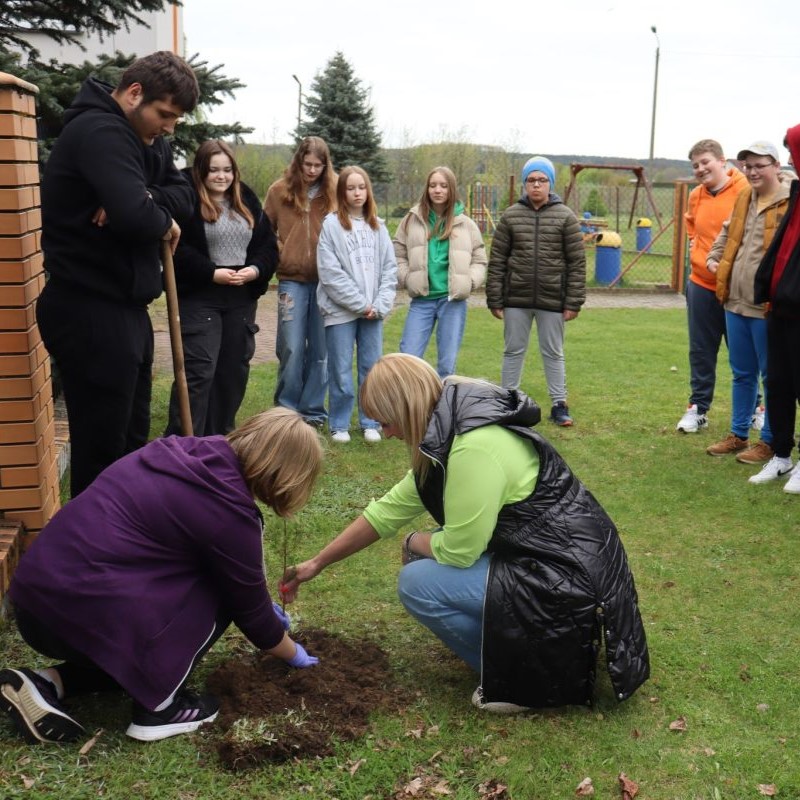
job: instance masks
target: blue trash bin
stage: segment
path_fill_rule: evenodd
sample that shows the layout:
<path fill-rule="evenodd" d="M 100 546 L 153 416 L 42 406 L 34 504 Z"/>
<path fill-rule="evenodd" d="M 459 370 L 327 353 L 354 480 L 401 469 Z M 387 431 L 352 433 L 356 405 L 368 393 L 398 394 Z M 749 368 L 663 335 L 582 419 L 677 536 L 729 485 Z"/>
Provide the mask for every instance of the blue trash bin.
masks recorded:
<path fill-rule="evenodd" d="M 606 231 L 595 236 L 596 251 L 595 266 L 595 281 L 601 285 L 609 285 L 621 274 L 621 259 L 622 251 L 621 247 L 622 241 L 618 233 L 611 231 Z"/>
<path fill-rule="evenodd" d="M 640 252 L 649 250 L 650 248 L 652 236 L 652 221 L 647 218 L 641 218 L 637 220 L 636 231 L 636 249 Z"/>

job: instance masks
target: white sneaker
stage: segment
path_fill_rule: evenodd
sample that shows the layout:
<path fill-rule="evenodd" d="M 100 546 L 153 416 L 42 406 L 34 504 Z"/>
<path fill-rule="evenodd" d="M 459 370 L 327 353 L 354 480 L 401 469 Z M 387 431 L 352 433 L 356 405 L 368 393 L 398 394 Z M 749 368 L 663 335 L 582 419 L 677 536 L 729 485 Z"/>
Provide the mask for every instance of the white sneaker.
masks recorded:
<path fill-rule="evenodd" d="M 800 463 L 799 461 L 790 474 L 789 479 L 783 488 L 784 492 L 795 494 L 800 494 Z"/>
<path fill-rule="evenodd" d="M 380 433 L 377 429 L 371 428 L 367 428 L 369 429 L 364 429 L 363 433 L 364 439 L 366 443 L 376 443 L 381 441 L 381 437 Z"/>
<path fill-rule="evenodd" d="M 752 417 L 751 425 L 751 429 L 755 431 L 759 431 L 763 430 L 765 419 L 765 407 L 762 405 L 757 407 Z"/>
<path fill-rule="evenodd" d="M 699 429 L 708 427 L 708 420 L 706 414 L 699 414 L 696 403 L 688 406 L 686 411 L 676 427 L 676 430 L 686 433 L 696 433 Z"/>
<path fill-rule="evenodd" d="M 348 431 L 334 431 L 331 435 L 332 441 L 339 443 L 348 443 L 352 440 Z"/>
<path fill-rule="evenodd" d="M 482 687 L 479 686 L 473 693 L 471 701 L 473 705 L 478 709 L 493 713 L 507 715 L 530 712 L 531 708 L 509 702 L 499 701 L 492 701 L 488 702 L 484 701 Z"/>
<path fill-rule="evenodd" d="M 793 469 L 791 458 L 782 458 L 774 455 L 771 460 L 764 465 L 760 472 L 752 476 L 748 479 L 751 484 L 762 484 L 776 479 L 794 470 Z M 800 491 L 800 475 L 797 476 L 798 491 Z"/>

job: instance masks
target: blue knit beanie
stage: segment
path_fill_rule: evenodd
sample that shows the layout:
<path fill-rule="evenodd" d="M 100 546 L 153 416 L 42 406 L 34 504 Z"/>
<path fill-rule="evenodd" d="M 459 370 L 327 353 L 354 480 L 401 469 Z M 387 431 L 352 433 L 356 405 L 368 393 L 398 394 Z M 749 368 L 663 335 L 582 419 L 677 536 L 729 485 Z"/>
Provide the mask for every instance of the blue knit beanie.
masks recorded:
<path fill-rule="evenodd" d="M 522 182 L 524 186 L 527 177 L 534 171 L 540 171 L 549 179 L 551 191 L 555 191 L 555 171 L 553 163 L 547 158 L 540 156 L 534 156 L 526 162 L 522 170 Z"/>

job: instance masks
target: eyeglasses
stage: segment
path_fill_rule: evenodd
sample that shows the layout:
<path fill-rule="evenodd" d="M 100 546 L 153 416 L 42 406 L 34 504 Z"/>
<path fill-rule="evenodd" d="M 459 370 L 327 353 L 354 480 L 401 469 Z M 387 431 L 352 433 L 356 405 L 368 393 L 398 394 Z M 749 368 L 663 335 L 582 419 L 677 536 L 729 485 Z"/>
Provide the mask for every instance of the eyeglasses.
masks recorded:
<path fill-rule="evenodd" d="M 765 170 L 769 167 L 774 166 L 774 162 L 768 162 L 770 163 L 753 164 L 749 164 L 745 163 L 743 166 L 743 170 L 746 172 L 761 172 Z"/>
<path fill-rule="evenodd" d="M 324 169 L 326 165 L 323 163 L 312 163 L 304 161 L 302 165 L 304 169 L 311 170 L 320 170 Z"/>
<path fill-rule="evenodd" d="M 549 184 L 549 179 L 545 177 L 541 178 L 537 177 L 528 177 L 526 180 L 526 184 L 536 185 L 545 184 Z"/>

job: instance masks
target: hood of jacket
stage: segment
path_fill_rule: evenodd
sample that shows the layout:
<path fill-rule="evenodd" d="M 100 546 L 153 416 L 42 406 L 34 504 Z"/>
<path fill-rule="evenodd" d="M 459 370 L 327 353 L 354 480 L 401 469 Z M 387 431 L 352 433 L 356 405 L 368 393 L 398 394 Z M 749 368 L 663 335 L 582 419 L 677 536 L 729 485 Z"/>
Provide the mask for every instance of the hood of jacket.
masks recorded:
<path fill-rule="evenodd" d="M 531 427 L 541 421 L 541 411 L 537 403 L 521 391 L 505 388 L 477 380 L 466 380 L 459 378 L 449 378 L 445 381 L 442 393 L 433 413 L 420 448 L 424 453 L 442 465 L 446 464 L 454 436 L 479 427 L 496 424 L 506 427 Z"/>
<path fill-rule="evenodd" d="M 126 119 L 125 115 L 121 107 L 112 96 L 113 86 L 96 78 L 88 78 L 82 85 L 76 97 L 64 114 L 64 125 L 68 124 L 77 117 L 86 112 L 96 110 L 106 113 L 113 113 Z"/>

